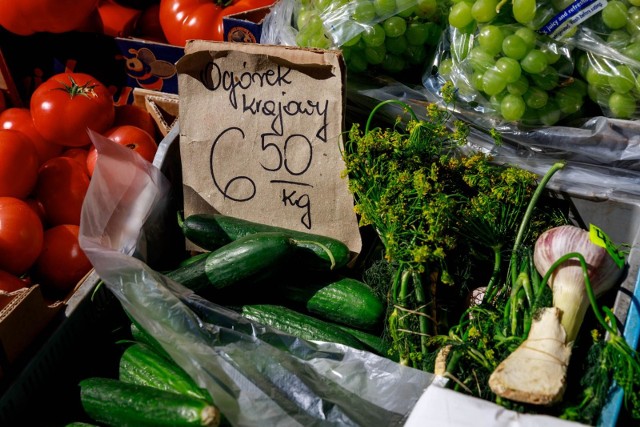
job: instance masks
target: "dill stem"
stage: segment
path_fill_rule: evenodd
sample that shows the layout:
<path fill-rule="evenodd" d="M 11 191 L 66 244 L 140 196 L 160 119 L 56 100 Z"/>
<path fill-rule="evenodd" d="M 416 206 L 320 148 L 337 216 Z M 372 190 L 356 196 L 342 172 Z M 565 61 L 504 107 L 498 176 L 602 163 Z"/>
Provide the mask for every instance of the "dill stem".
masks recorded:
<path fill-rule="evenodd" d="M 552 166 L 545 174 L 542 178 L 535 191 L 524 214 L 517 233 L 511 256 L 511 274 L 512 282 L 515 282 L 517 273 L 515 267 L 515 261 L 516 255 L 521 245 L 531 217 L 533 215 L 533 211 L 538 201 L 546 187 L 546 185 L 554 174 L 565 166 L 565 162 L 555 162 Z"/>
<path fill-rule="evenodd" d="M 428 352 L 427 347 L 427 340 L 428 328 L 426 312 L 426 300 L 421 278 L 420 275 L 414 272 L 412 275 L 417 304 L 418 308 L 418 311 L 424 315 L 419 316 L 419 327 L 421 334 L 420 338 L 421 344 L 421 349 L 423 364 L 423 369 L 426 368 L 426 360 Z"/>
<path fill-rule="evenodd" d="M 419 121 L 413 110 L 408 104 L 402 101 L 395 99 L 391 99 L 380 102 L 376 105 L 371 111 L 366 122 L 364 133 L 365 135 L 369 133 L 370 125 L 376 112 L 385 105 L 390 104 L 396 104 L 402 106 L 405 110 L 409 112 L 414 122 L 415 121 Z"/>
<path fill-rule="evenodd" d="M 483 301 L 491 301 L 495 295 L 494 288 L 495 290 L 495 285 L 500 275 L 502 259 L 502 245 L 493 245 L 492 249 L 494 253 L 494 264 L 492 274 L 486 288 L 485 293 L 483 297 Z"/>

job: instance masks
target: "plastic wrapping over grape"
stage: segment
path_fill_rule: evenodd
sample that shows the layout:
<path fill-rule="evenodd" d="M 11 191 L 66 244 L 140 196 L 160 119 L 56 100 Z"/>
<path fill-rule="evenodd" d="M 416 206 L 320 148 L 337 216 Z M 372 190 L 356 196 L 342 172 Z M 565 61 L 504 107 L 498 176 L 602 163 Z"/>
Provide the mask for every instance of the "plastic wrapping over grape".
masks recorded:
<path fill-rule="evenodd" d="M 417 70 L 413 75 L 419 81 L 420 74 L 432 64 L 434 52 L 445 27 L 449 4 L 432 0 L 294 0 L 292 23 L 290 30 L 294 38 L 285 43 L 280 39 L 278 44 L 288 44 L 306 47 L 342 50 L 348 73 L 362 73 L 372 71 L 393 75 L 410 70 Z M 275 9 L 287 7 L 280 2 Z"/>
<path fill-rule="evenodd" d="M 566 124 L 601 115 L 618 119 L 635 119 L 639 117 L 640 83 L 640 0 L 460 0 L 451 4 L 448 16 L 448 36 L 442 39 L 432 75 L 425 77 L 427 89 L 439 88 L 444 81 L 452 80 L 466 109 L 482 115 L 485 127 L 521 127 L 530 128 Z"/>

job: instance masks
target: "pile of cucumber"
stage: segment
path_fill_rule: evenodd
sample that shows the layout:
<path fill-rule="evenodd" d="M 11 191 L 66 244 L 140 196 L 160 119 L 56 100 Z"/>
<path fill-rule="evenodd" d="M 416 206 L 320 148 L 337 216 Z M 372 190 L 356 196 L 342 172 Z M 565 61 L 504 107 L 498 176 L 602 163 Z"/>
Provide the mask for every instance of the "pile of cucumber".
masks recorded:
<path fill-rule="evenodd" d="M 381 334 L 386 307 L 383 299 L 366 283 L 348 275 L 348 265 L 352 255 L 345 244 L 333 238 L 260 224 L 218 214 L 190 216 L 179 221 L 185 237 L 204 250 L 183 260 L 178 267 L 165 273 L 167 277 L 193 290 L 201 296 L 223 302 L 252 322 L 305 340 L 337 343 L 385 356 L 390 355 Z M 131 329 L 132 341 L 122 353 L 119 368 L 119 378 L 87 378 L 80 382 L 80 399 L 87 416 L 101 425 L 122 426 L 130 425 L 217 426 L 226 422 L 206 390 L 200 388 L 142 328 L 133 323 Z"/>

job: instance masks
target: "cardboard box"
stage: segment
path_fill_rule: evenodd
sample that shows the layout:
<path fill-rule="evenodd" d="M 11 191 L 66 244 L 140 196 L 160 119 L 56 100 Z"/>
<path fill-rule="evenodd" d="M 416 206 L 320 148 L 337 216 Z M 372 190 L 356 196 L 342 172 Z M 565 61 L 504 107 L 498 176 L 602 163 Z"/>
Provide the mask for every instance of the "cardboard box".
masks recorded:
<path fill-rule="evenodd" d="M 264 20 L 270 11 L 272 6 L 264 7 L 226 16 L 223 19 L 223 27 L 224 41 L 231 42 L 254 43 L 260 43 L 261 36 Z"/>
<path fill-rule="evenodd" d="M 30 36 L 19 36 L 8 32 L 0 28 L 0 72 L 4 80 L 11 83 L 6 85 L 14 106 L 25 106 L 33 90 L 47 78 L 58 73 L 71 71 L 91 74 L 112 90 L 116 104 L 134 103 L 133 88 L 140 88 L 162 93 L 177 94 L 177 79 L 175 63 L 184 53 L 183 48 L 166 44 L 131 38 L 115 38 L 100 34 L 74 32 L 58 34 L 40 33 Z"/>

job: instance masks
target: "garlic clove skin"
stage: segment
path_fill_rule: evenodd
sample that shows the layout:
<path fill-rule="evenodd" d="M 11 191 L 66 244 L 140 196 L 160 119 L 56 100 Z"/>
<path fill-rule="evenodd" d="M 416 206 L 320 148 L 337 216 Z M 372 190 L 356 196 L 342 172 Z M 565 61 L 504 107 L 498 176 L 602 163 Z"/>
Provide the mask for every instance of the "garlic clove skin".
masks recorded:
<path fill-rule="evenodd" d="M 535 244 L 534 253 L 534 263 L 539 273 L 544 276 L 554 262 L 564 255 L 574 252 L 580 253 L 585 258 L 589 278 L 596 298 L 612 288 L 618 281 L 623 271 L 617 265 L 609 253 L 603 248 L 593 243 L 590 238 L 589 232 L 579 227 L 571 225 L 564 225 L 549 229 L 540 235 Z M 562 263 L 551 275 L 548 282 L 553 292 L 553 306 L 559 308 L 562 312 L 562 323 L 567 333 L 567 342 L 573 342 L 577 336 L 587 310 L 590 305 L 586 290 L 586 286 L 581 265 L 577 258 L 572 258 Z"/>

